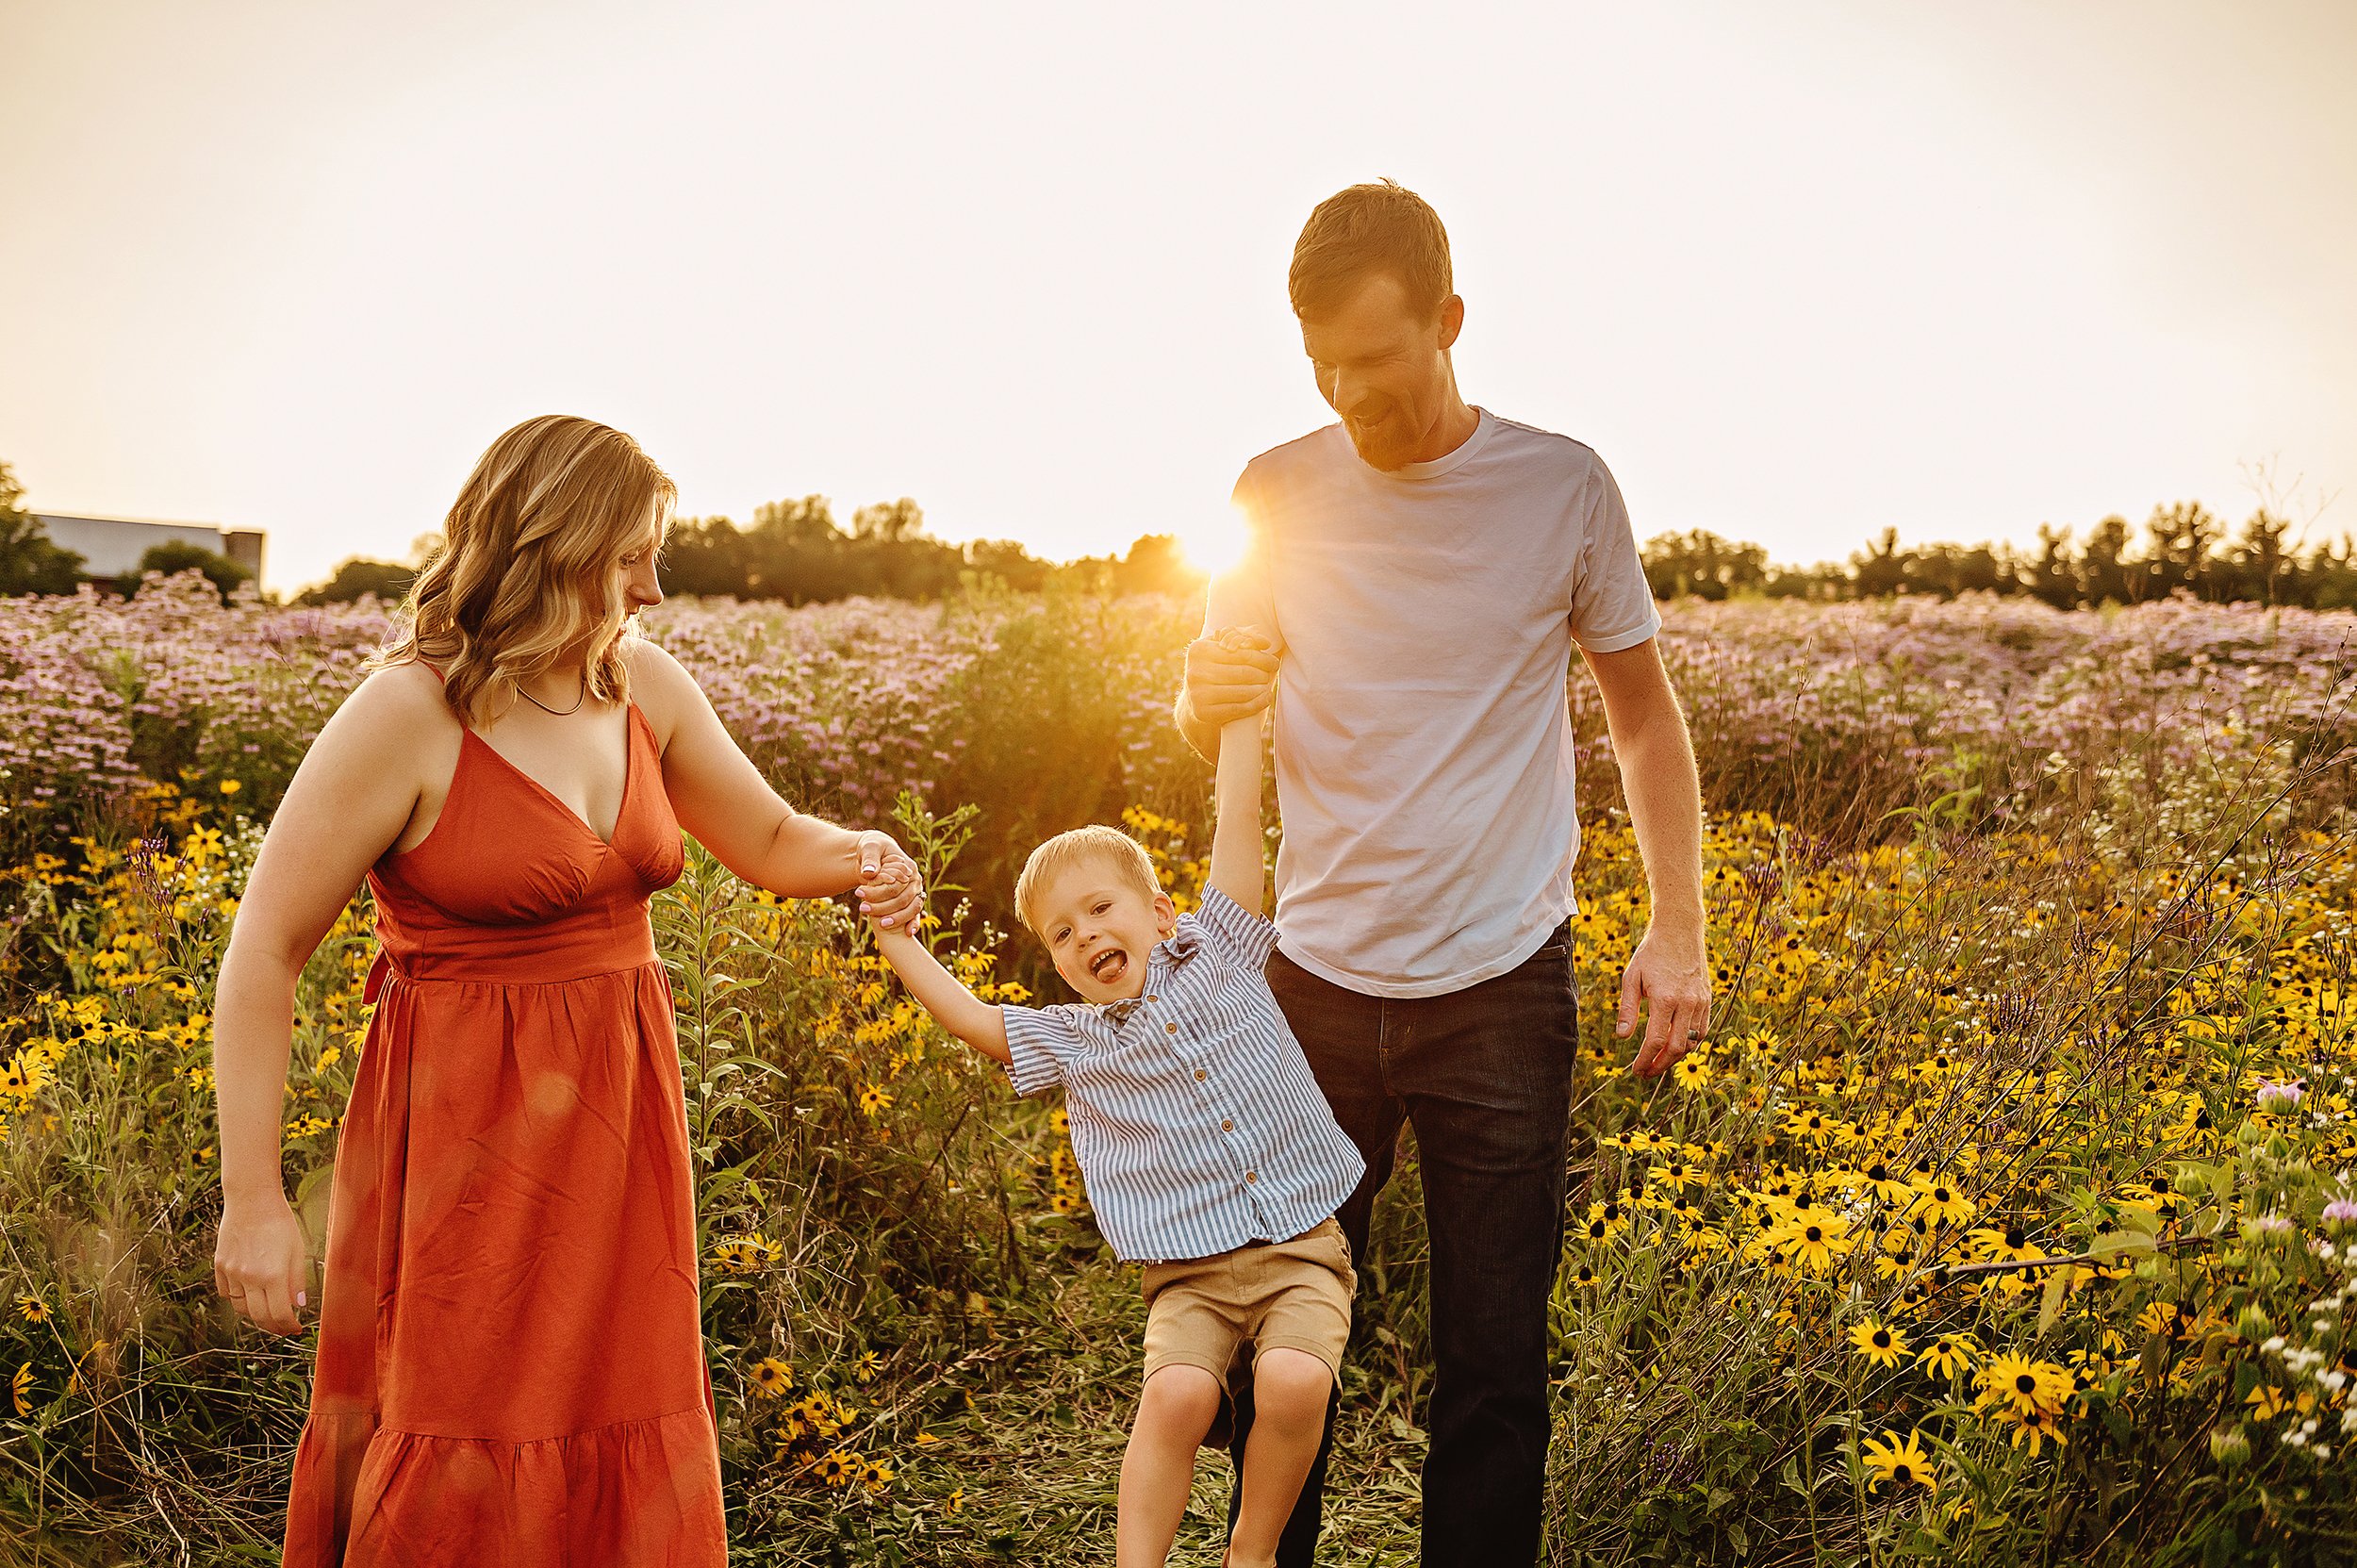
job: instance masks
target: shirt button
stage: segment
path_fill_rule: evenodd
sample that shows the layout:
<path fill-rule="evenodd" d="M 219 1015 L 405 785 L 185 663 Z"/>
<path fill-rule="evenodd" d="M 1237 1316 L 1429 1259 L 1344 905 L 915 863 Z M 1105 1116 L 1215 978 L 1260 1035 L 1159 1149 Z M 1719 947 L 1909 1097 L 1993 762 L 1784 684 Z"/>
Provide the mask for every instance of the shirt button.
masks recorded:
<path fill-rule="evenodd" d="M 1221 1125 L 1221 1131 L 1232 1131 L 1234 1125 L 1231 1119 L 1224 1119 Z"/>
<path fill-rule="evenodd" d="M 1257 1183 L 1257 1172 L 1247 1171 L 1245 1179 L 1248 1183 Z"/>
<path fill-rule="evenodd" d="M 1159 1002 L 1159 997 L 1154 995 L 1148 994 L 1145 999 L 1150 1003 L 1155 1003 Z"/>
<path fill-rule="evenodd" d="M 1206 1080 L 1208 1076 L 1206 1071 L 1198 1068 L 1195 1072 L 1194 1076 L 1196 1081 L 1201 1081 Z"/>
<path fill-rule="evenodd" d="M 1178 1027 L 1176 1022 L 1171 1022 L 1166 1024 L 1166 1033 L 1175 1035 L 1178 1031 Z"/>

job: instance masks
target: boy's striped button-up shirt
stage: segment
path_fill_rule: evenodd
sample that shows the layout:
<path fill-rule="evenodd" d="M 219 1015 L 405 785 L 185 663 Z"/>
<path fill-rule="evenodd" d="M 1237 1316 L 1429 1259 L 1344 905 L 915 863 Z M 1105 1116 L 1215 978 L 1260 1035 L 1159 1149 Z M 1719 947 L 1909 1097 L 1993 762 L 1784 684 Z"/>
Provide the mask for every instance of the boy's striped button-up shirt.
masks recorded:
<path fill-rule="evenodd" d="M 1003 1007 L 1011 1082 L 1020 1095 L 1063 1086 L 1073 1148 L 1099 1229 L 1122 1261 L 1157 1262 L 1211 1256 L 1255 1239 L 1290 1240 L 1330 1216 L 1357 1186 L 1365 1167 L 1358 1149 L 1337 1123 L 1263 977 L 1277 936 L 1275 925 L 1211 887 L 1199 910 L 1178 916 L 1174 933 L 1151 949 L 1142 996 L 1114 1003 Z"/>

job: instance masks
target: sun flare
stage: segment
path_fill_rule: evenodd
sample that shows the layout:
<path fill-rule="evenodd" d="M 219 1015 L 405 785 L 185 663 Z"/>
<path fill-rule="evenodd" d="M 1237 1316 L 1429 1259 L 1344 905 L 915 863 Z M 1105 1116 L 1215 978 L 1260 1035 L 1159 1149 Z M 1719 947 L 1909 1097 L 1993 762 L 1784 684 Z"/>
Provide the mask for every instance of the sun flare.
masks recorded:
<path fill-rule="evenodd" d="M 1179 531 L 1179 545 L 1187 562 L 1197 569 L 1214 577 L 1225 574 L 1242 562 L 1251 543 L 1250 530 L 1241 511 L 1231 506 L 1206 513 L 1201 520 L 1183 526 Z"/>

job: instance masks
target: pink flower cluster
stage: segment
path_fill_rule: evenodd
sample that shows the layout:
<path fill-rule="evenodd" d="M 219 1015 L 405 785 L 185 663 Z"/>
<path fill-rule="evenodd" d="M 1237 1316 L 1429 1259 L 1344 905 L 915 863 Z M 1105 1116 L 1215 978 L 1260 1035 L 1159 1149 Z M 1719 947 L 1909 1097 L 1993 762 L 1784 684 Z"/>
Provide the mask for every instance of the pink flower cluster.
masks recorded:
<path fill-rule="evenodd" d="M 2227 732 L 2294 735 L 2303 747 L 2353 740 L 2348 686 L 2357 616 L 2177 600 L 2116 611 L 2067 612 L 2019 600 L 1970 596 L 1953 602 L 1676 602 L 1668 606 L 1661 651 L 1685 704 L 1710 801 L 1780 811 L 1804 777 L 1838 778 L 1869 799 L 1911 800 L 1924 779 L 2103 755 L 2131 740 L 2190 754 Z M 791 801 L 863 821 L 881 820 L 902 787 L 942 810 L 970 801 L 1007 818 L 1097 816 L 1130 802 L 1190 818 L 1202 807 L 1202 769 L 1170 724 L 1169 708 L 1200 610 L 1179 600 L 996 595 L 933 604 L 867 599 L 800 607 L 679 599 L 647 614 L 644 630 L 694 672 L 727 726 Z M 360 678 L 360 663 L 394 625 L 376 602 L 318 609 L 273 607 L 245 589 L 224 606 L 199 577 L 152 581 L 137 598 L 0 599 L 0 802 L 17 808 L 106 795 L 144 779 L 238 780 L 257 811 L 272 805 L 311 737 Z M 1609 751 L 1593 684 L 1576 673 L 1571 686 L 1586 755 Z"/>

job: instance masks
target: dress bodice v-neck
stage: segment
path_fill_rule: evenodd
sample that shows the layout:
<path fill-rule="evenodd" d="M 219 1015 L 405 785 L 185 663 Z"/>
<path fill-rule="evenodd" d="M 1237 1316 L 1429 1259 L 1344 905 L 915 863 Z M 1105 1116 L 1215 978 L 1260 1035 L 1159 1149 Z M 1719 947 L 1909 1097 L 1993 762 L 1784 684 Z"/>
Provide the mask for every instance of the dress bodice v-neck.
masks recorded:
<path fill-rule="evenodd" d="M 486 751 L 503 767 L 513 773 L 520 782 L 568 816 L 604 849 L 612 849 L 613 837 L 600 834 L 584 816 L 470 726 L 463 726 L 462 751 L 470 740 Z M 632 731 L 635 725 L 646 721 L 635 702 L 626 702 L 625 724 L 625 758 L 620 801 L 618 807 L 614 834 L 619 834 L 621 815 L 629 809 L 631 792 L 636 778 L 637 747 Z"/>
<path fill-rule="evenodd" d="M 544 952 L 574 953 L 566 963 L 594 964 L 617 938 L 629 949 L 604 952 L 618 964 L 633 962 L 647 944 L 645 900 L 678 878 L 684 863 L 684 845 L 662 782 L 660 752 L 651 723 L 634 702 L 626 710 L 627 751 L 622 796 L 611 839 L 601 838 L 577 812 L 472 731 L 466 729 L 441 810 L 425 838 L 406 850 L 387 850 L 371 870 L 370 881 L 390 933 L 385 946 L 394 964 L 460 953 L 474 945 L 467 928 L 543 927 Z M 503 934 L 492 945 L 514 952 L 512 935 Z"/>

